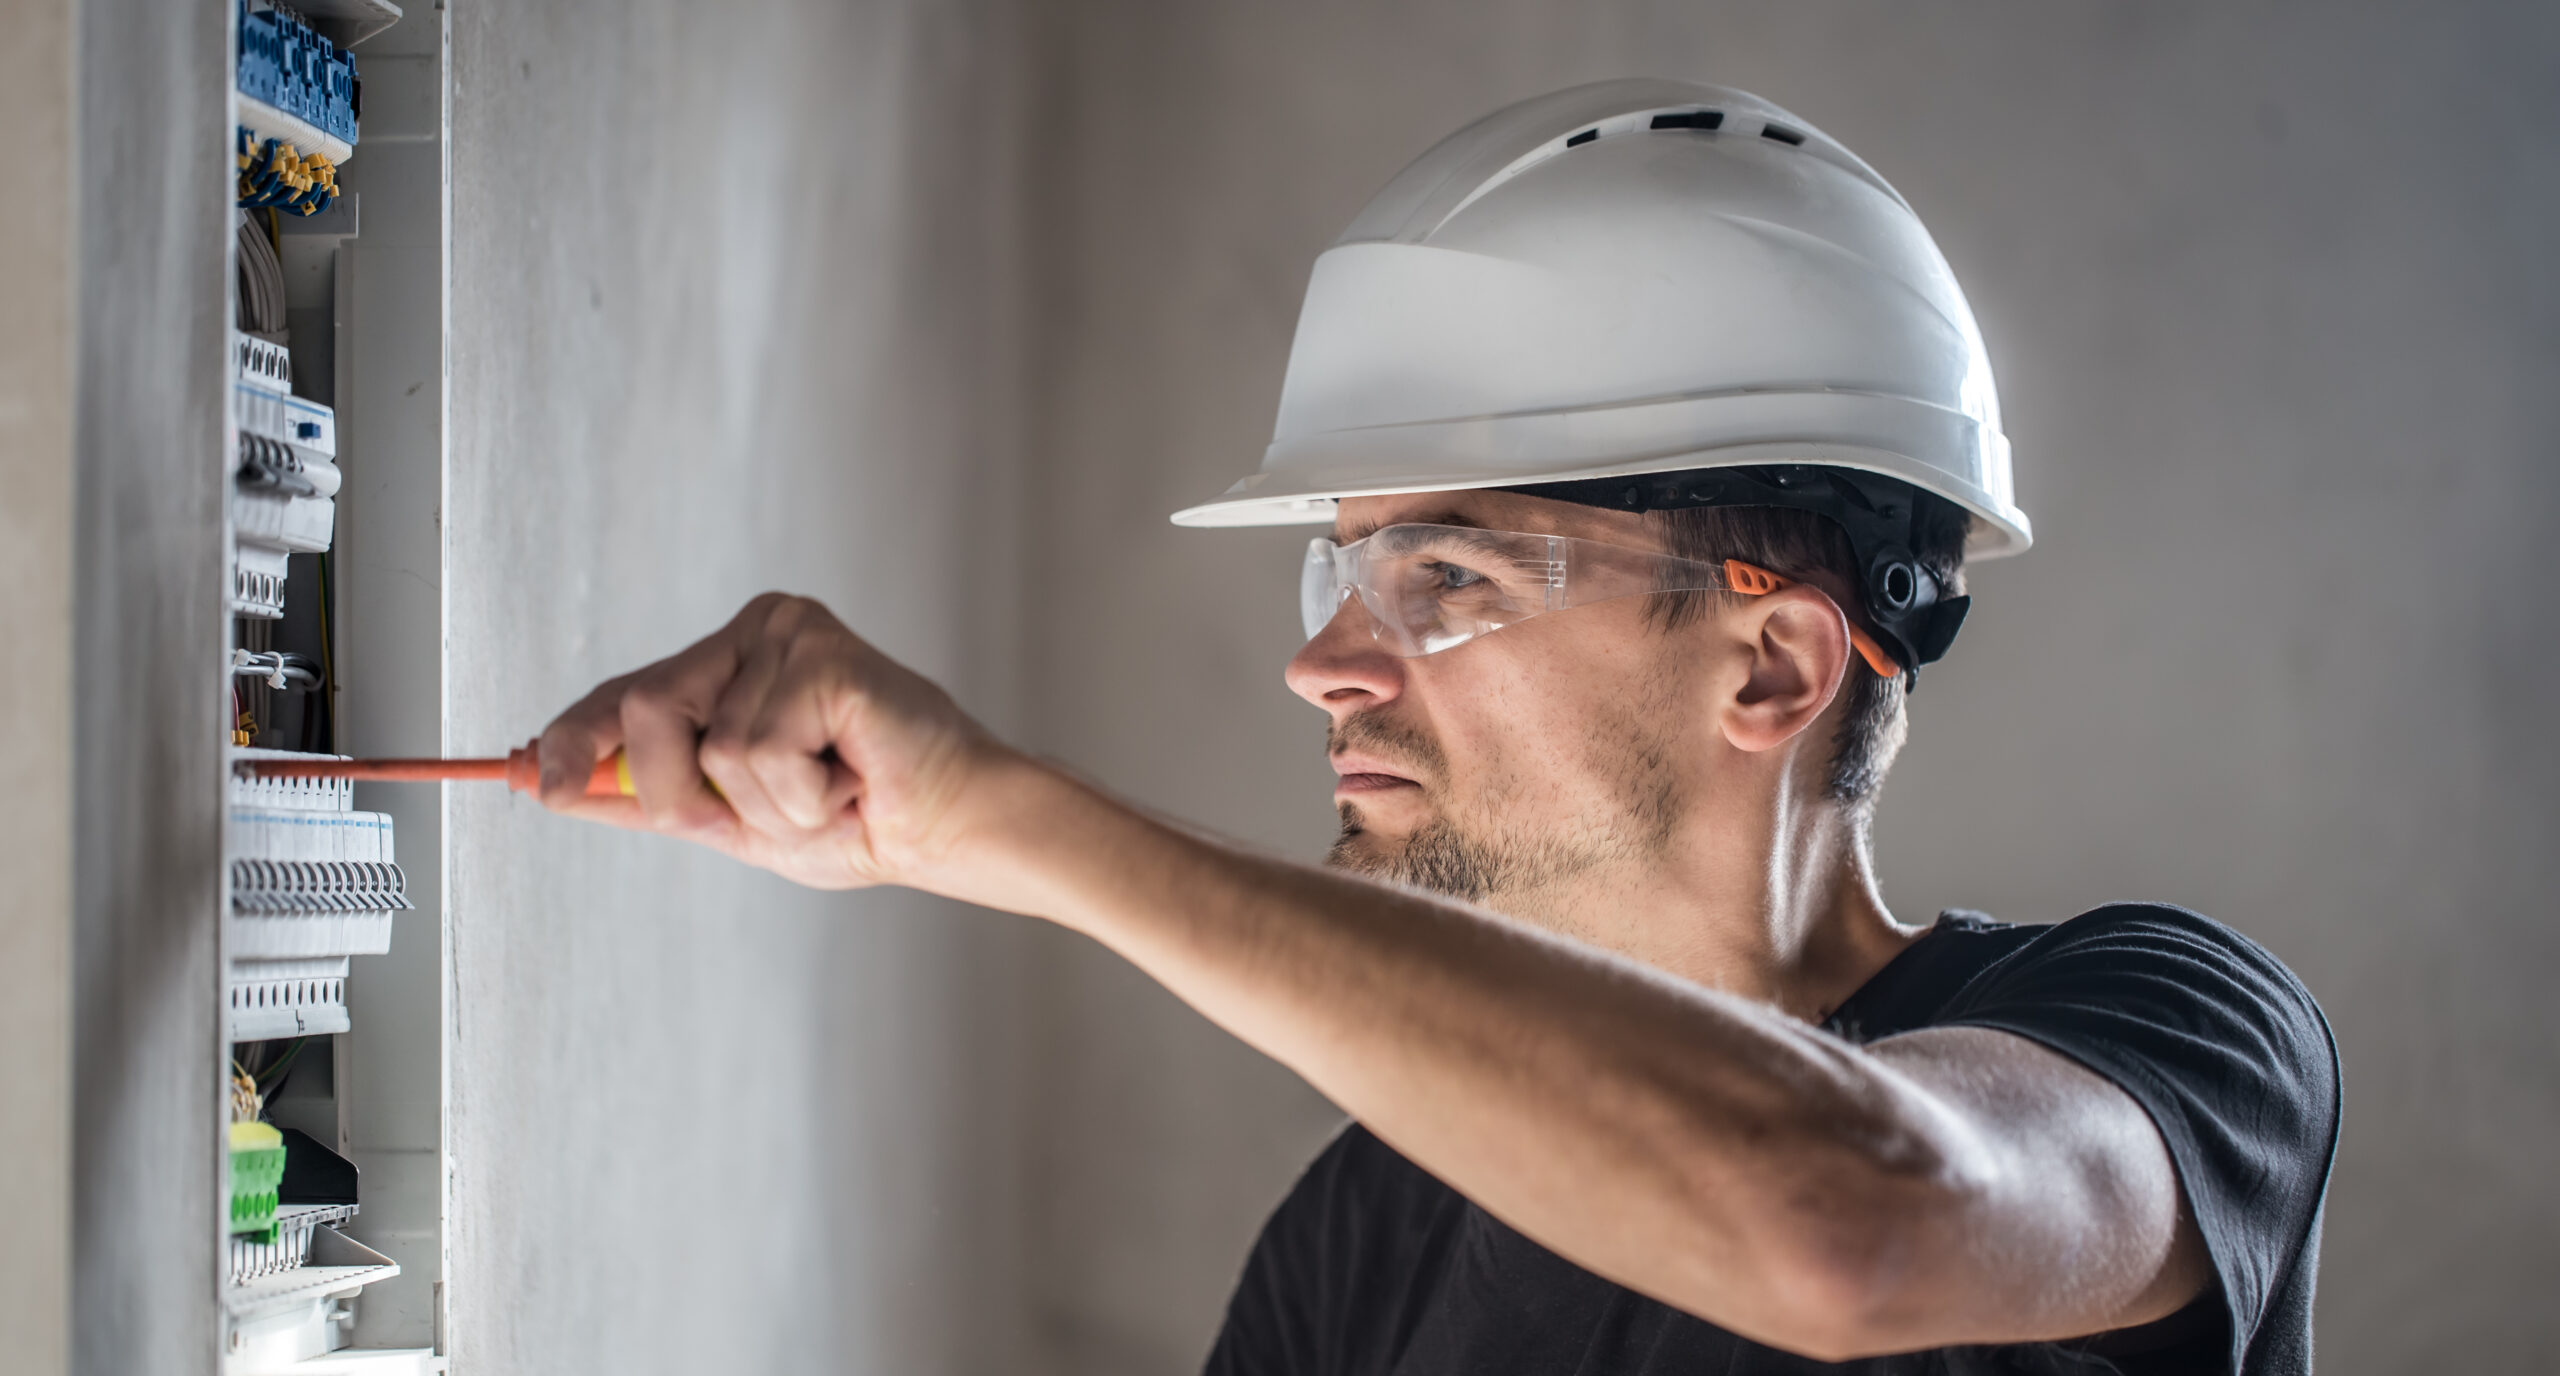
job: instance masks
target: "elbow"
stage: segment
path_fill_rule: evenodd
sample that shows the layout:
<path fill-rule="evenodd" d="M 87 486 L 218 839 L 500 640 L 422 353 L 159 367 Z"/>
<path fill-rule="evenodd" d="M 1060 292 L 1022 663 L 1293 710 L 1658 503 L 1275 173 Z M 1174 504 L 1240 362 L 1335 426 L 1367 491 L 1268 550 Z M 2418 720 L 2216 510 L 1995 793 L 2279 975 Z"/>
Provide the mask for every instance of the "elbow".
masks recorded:
<path fill-rule="evenodd" d="M 1826 1262 L 1795 1267 L 1789 1273 L 1771 1277 L 1773 1303 L 1752 1338 L 1769 1346 L 1821 1363 L 1844 1363 L 1914 1350 L 1931 1345 L 1912 1338 L 1898 1284 L 1872 1267 Z"/>

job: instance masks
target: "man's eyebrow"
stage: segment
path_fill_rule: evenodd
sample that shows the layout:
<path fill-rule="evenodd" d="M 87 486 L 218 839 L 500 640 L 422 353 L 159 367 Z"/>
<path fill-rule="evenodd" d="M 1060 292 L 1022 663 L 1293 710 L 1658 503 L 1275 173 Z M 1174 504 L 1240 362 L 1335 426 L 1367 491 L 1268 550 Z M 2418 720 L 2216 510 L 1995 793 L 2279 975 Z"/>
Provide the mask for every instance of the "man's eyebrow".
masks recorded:
<path fill-rule="evenodd" d="M 1400 516 L 1390 521 L 1371 520 L 1354 523 L 1347 527 L 1338 526 L 1334 537 L 1337 544 L 1348 544 L 1367 537 L 1388 525 L 1433 525 L 1478 531 L 1490 529 L 1479 522 L 1466 517 L 1451 509 L 1416 515 Z"/>

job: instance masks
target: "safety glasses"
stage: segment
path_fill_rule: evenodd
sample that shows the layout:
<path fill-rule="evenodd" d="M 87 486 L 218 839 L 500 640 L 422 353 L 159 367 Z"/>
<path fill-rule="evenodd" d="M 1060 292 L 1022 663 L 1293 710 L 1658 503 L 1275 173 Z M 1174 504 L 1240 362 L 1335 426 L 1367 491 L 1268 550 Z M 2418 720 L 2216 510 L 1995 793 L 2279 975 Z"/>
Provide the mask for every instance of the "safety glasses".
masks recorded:
<path fill-rule="evenodd" d="M 1636 595 L 1712 591 L 1760 596 L 1790 585 L 1791 580 L 1739 560 L 1710 563 L 1583 539 L 1432 524 L 1400 524 L 1385 527 L 1344 546 L 1320 536 L 1310 542 L 1301 574 L 1302 626 L 1311 640 L 1325 629 L 1345 600 L 1356 592 L 1370 614 L 1373 636 L 1401 658 L 1433 654 L 1544 613 Z M 1851 622 L 1848 637 L 1867 665 L 1882 677 L 1897 677 L 1902 670 L 1868 634 Z"/>

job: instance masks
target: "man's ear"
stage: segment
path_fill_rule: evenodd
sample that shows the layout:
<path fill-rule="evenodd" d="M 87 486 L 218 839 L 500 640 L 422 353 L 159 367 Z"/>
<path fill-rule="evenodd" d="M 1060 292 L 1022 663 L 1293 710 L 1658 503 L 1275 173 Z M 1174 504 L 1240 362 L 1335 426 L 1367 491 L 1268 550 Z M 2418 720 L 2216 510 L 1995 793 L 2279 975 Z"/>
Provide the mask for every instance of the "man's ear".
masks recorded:
<path fill-rule="evenodd" d="M 1733 629 L 1749 653 L 1749 670 L 1743 685 L 1724 706 L 1721 725 L 1724 735 L 1738 749 L 1752 753 L 1779 747 L 1808 728 L 1837 696 L 1851 651 L 1846 619 L 1837 604 L 1817 588 L 1796 584 L 1759 597 L 1731 612 Z"/>

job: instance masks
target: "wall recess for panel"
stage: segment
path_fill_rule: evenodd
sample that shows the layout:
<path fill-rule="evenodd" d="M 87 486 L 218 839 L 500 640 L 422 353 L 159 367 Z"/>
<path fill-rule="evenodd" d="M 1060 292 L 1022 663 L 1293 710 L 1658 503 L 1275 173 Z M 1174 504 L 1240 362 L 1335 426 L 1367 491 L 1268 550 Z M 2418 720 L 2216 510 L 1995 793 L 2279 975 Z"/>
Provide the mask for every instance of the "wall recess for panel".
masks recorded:
<path fill-rule="evenodd" d="M 229 605 L 234 621 L 227 690 L 234 762 L 339 749 L 341 685 L 340 504 L 351 459 L 341 427 L 349 341 L 340 337 L 342 260 L 359 240 L 358 195 L 338 179 L 362 140 L 363 76 L 352 46 L 398 23 L 402 10 L 381 0 L 324 0 L 295 7 L 235 0 L 236 72 L 231 138 L 238 207 L 232 246 L 238 302 L 227 365 L 231 412 Z M 350 1096 L 383 1089 L 363 1085 L 350 1037 L 367 1036 L 367 1010 L 350 995 L 352 964 L 388 952 L 401 915 L 415 912 L 390 815 L 359 810 L 346 783 L 256 780 L 233 772 L 226 820 L 227 908 L 223 937 L 231 1182 L 223 1288 L 226 1376 L 297 1372 L 380 1376 L 445 1370 L 435 1348 L 355 1347 L 366 1289 L 402 1275 L 401 1264 L 357 1239 L 366 1200 L 349 1143 Z"/>

